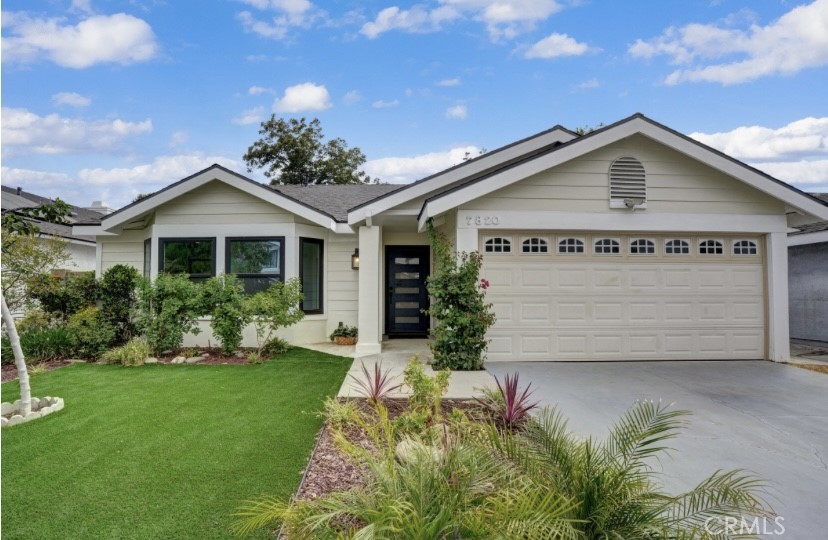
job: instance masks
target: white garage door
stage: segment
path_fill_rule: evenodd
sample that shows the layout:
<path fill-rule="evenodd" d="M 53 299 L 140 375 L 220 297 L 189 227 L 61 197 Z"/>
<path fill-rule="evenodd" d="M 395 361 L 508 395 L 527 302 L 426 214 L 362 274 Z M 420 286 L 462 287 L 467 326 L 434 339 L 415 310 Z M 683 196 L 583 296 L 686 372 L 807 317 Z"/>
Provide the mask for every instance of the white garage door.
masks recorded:
<path fill-rule="evenodd" d="M 547 232 L 480 232 L 481 252 L 484 256 L 482 276 L 491 283 L 486 296 L 493 303 L 497 321 L 489 334 L 489 361 L 544 360 L 753 359 L 765 358 L 764 256 L 760 237 L 744 237 L 672 235 L 562 234 Z"/>

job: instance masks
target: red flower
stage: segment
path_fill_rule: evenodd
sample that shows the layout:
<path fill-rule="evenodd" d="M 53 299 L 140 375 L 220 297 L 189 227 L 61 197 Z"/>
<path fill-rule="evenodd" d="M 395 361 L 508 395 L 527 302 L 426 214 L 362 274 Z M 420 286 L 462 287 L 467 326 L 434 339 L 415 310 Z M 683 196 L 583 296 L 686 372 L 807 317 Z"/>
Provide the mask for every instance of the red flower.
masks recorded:
<path fill-rule="evenodd" d="M 480 287 L 485 290 L 489 288 L 489 284 L 490 285 L 488 280 L 484 278 L 483 277 L 480 281 Z"/>

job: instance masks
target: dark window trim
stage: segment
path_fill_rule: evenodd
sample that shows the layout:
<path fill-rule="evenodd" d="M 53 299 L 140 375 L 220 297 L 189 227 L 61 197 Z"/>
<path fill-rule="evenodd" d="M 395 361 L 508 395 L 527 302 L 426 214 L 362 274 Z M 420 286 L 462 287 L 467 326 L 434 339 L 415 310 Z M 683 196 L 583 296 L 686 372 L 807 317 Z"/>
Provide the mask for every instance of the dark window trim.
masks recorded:
<path fill-rule="evenodd" d="M 319 309 L 315 310 L 304 310 L 304 301 L 300 304 L 300 308 L 308 315 L 324 313 L 324 265 L 324 239 L 300 237 L 299 254 L 299 274 L 300 278 L 303 282 L 303 290 L 304 288 L 304 243 L 319 244 L 320 248 L 319 288 Z"/>
<path fill-rule="evenodd" d="M 165 237 L 158 239 L 158 273 L 166 272 L 162 267 L 165 261 L 164 252 L 164 247 L 167 242 L 209 241 L 211 244 L 212 274 L 188 274 L 189 278 L 205 278 L 214 277 L 216 274 L 217 263 L 216 258 L 216 237 Z"/>
<path fill-rule="evenodd" d="M 234 275 L 240 278 L 274 277 L 284 283 L 285 267 L 285 257 L 286 245 L 284 236 L 245 236 L 237 237 L 225 237 L 225 273 Z M 280 244 L 280 258 L 279 256 L 280 273 L 276 274 L 272 273 L 235 273 L 231 272 L 231 241 L 242 241 L 269 242 L 278 241 Z"/>

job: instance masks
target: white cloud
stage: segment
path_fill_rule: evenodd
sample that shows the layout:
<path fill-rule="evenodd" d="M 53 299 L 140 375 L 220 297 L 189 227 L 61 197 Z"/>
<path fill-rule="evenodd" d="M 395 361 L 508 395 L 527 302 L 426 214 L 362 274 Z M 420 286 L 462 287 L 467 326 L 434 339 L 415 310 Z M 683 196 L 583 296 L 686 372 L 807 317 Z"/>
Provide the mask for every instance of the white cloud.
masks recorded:
<path fill-rule="evenodd" d="M 395 99 L 396 100 L 387 100 L 389 101 L 382 100 L 378 100 L 372 103 L 372 107 L 377 109 L 392 108 L 399 106 L 399 101 Z"/>
<path fill-rule="evenodd" d="M 360 33 L 371 39 L 378 37 L 382 33 L 393 30 L 399 30 L 410 33 L 424 33 L 438 31 L 444 23 L 452 21 L 459 17 L 459 12 L 452 8 L 443 6 L 430 10 L 420 5 L 416 5 L 408 9 L 401 9 L 395 5 L 379 11 L 374 21 L 367 22 L 362 26 Z"/>
<path fill-rule="evenodd" d="M 461 163 L 466 155 L 476 157 L 481 150 L 475 146 L 456 147 L 446 152 L 435 152 L 409 157 L 388 157 L 367 161 L 364 167 L 365 172 L 370 176 L 380 178 L 383 182 L 394 183 L 409 183 Z"/>
<path fill-rule="evenodd" d="M 359 32 L 372 40 L 385 32 L 396 30 L 411 33 L 419 33 L 439 31 L 447 23 L 464 18 L 470 18 L 484 24 L 491 39 L 495 41 L 505 38 L 512 38 L 524 32 L 534 29 L 538 22 L 544 21 L 563 7 L 555 0 L 440 0 L 436 7 L 431 8 L 418 4 L 406 9 L 395 6 L 388 7 L 380 11 L 373 21 L 364 24 Z"/>
<path fill-rule="evenodd" d="M 27 154 L 58 154 L 92 152 L 110 152 L 121 148 L 124 140 L 129 137 L 146 134 L 152 132 L 152 123 L 150 119 L 139 122 L 130 122 L 119 119 L 90 121 L 63 117 L 57 114 L 40 116 L 25 109 L 3 107 L 2 112 L 3 119 L 2 126 L 3 156 Z"/>
<path fill-rule="evenodd" d="M 463 83 L 460 78 L 453 78 L 451 79 L 445 79 L 438 82 L 436 86 L 449 87 L 454 87 L 459 86 Z"/>
<path fill-rule="evenodd" d="M 346 93 L 343 98 L 343 102 L 347 105 L 353 105 L 357 103 L 363 99 L 363 97 L 357 90 L 353 90 Z"/>
<path fill-rule="evenodd" d="M 176 131 L 171 135 L 170 139 L 169 146 L 174 148 L 180 146 L 184 144 L 189 140 L 189 136 L 187 132 L 183 131 Z"/>
<path fill-rule="evenodd" d="M 284 95 L 276 100 L 273 105 L 274 112 L 293 113 L 308 111 L 319 111 L 327 109 L 332 106 L 329 92 L 324 85 L 318 85 L 308 82 L 286 88 Z"/>
<path fill-rule="evenodd" d="M 71 5 L 70 11 L 79 13 L 92 14 L 94 11 L 91 6 L 91 0 L 72 0 Z"/>
<path fill-rule="evenodd" d="M 65 105 L 75 107 L 88 107 L 91 103 L 91 99 L 74 92 L 62 92 L 52 95 L 51 102 L 57 106 Z"/>
<path fill-rule="evenodd" d="M 159 47 L 151 27 L 143 20 L 124 13 L 92 16 L 74 25 L 64 25 L 62 19 L 36 19 L 20 13 L 3 13 L 4 36 L 2 40 L 3 62 L 31 63 L 45 58 L 63 67 L 82 69 L 101 63 L 128 64 L 150 60 L 157 55 Z"/>
<path fill-rule="evenodd" d="M 279 11 L 291 14 L 301 14 L 311 9 L 312 5 L 308 0 L 240 0 L 244 3 L 260 10 L 267 10 L 267 9 Z"/>
<path fill-rule="evenodd" d="M 262 94 L 267 93 L 273 94 L 274 93 L 273 89 L 259 86 L 251 86 L 248 90 L 248 95 L 258 95 Z"/>
<path fill-rule="evenodd" d="M 528 49 L 524 55 L 527 58 L 536 58 L 547 59 L 568 56 L 577 56 L 582 55 L 590 51 L 590 47 L 586 44 L 577 41 L 573 38 L 565 34 L 554 33 L 537 42 Z"/>
<path fill-rule="evenodd" d="M 238 116 L 232 119 L 232 123 L 239 125 L 248 125 L 261 122 L 265 112 L 265 108 L 261 106 L 251 108 L 244 111 Z"/>
<path fill-rule="evenodd" d="M 464 104 L 459 104 L 454 106 L 447 109 L 445 115 L 446 113 L 446 118 L 453 119 L 466 119 L 468 114 L 467 106 Z"/>
<path fill-rule="evenodd" d="M 601 86 L 601 82 L 597 78 L 593 78 L 578 84 L 575 87 L 576 90 L 589 90 L 598 88 Z"/>
<path fill-rule="evenodd" d="M 661 36 L 647 41 L 639 39 L 627 50 L 633 57 L 649 59 L 661 55 L 667 56 L 673 65 L 682 66 L 665 77 L 665 84 L 672 85 L 684 82 L 716 82 L 726 85 L 738 84 L 771 75 L 792 75 L 804 69 L 828 65 L 828 0 L 818 0 L 810 4 L 797 7 L 766 26 L 752 25 L 745 30 L 703 24 L 690 24 L 680 28 L 668 27 Z"/>
<path fill-rule="evenodd" d="M 790 123 L 780 128 L 771 128 L 759 126 L 743 126 L 730 131 L 707 134 L 698 132 L 690 133 L 690 137 L 715 148 L 733 157 L 743 160 L 770 161 L 824 155 L 828 155 L 828 117 L 815 118 L 807 117 Z"/>
<path fill-rule="evenodd" d="M 690 137 L 743 161 L 777 178 L 807 190 L 818 189 L 815 185 L 828 186 L 828 117 L 815 118 L 807 117 L 790 123 L 780 128 L 770 128 L 759 126 L 749 126 L 739 127 L 730 131 L 707 134 L 698 132 L 690 134 Z"/>
<path fill-rule="evenodd" d="M 313 4 L 307 0 L 242 0 L 242 2 L 254 8 L 262 11 L 266 10 L 277 12 L 276 16 L 272 16 L 269 21 L 260 20 L 249 11 L 239 12 L 236 16 L 246 32 L 255 34 L 265 38 L 279 40 L 286 38 L 292 28 L 301 27 L 308 28 L 314 20 L 323 15 L 319 10 L 315 10 Z"/>

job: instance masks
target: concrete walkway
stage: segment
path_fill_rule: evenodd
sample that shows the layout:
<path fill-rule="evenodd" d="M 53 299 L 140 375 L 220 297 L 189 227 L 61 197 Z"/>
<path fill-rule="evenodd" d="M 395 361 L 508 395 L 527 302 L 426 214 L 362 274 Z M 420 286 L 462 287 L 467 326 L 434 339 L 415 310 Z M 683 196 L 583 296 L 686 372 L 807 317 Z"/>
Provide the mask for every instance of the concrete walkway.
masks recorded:
<path fill-rule="evenodd" d="M 428 339 L 396 339 L 383 342 L 382 354 L 355 358 L 347 376 L 339 392 L 339 397 L 362 397 L 362 393 L 351 376 L 363 378 L 362 365 L 366 367 L 372 376 L 374 372 L 374 365 L 379 362 L 383 371 L 389 370 L 393 381 L 392 385 L 401 384 L 403 380 L 403 371 L 413 356 L 417 356 L 420 361 L 427 364 L 433 359 L 428 346 Z M 479 394 L 478 388 L 496 387 L 494 379 L 487 371 L 456 371 L 452 373 L 445 399 L 470 399 Z M 346 354 L 348 347 L 331 346 L 323 347 L 310 346 L 309 348 L 343 356 L 353 357 L 353 350 Z M 396 398 L 406 397 L 410 393 L 406 387 L 389 394 L 389 397 Z M 429 364 L 425 366 L 425 373 L 431 376 L 436 374 Z"/>

